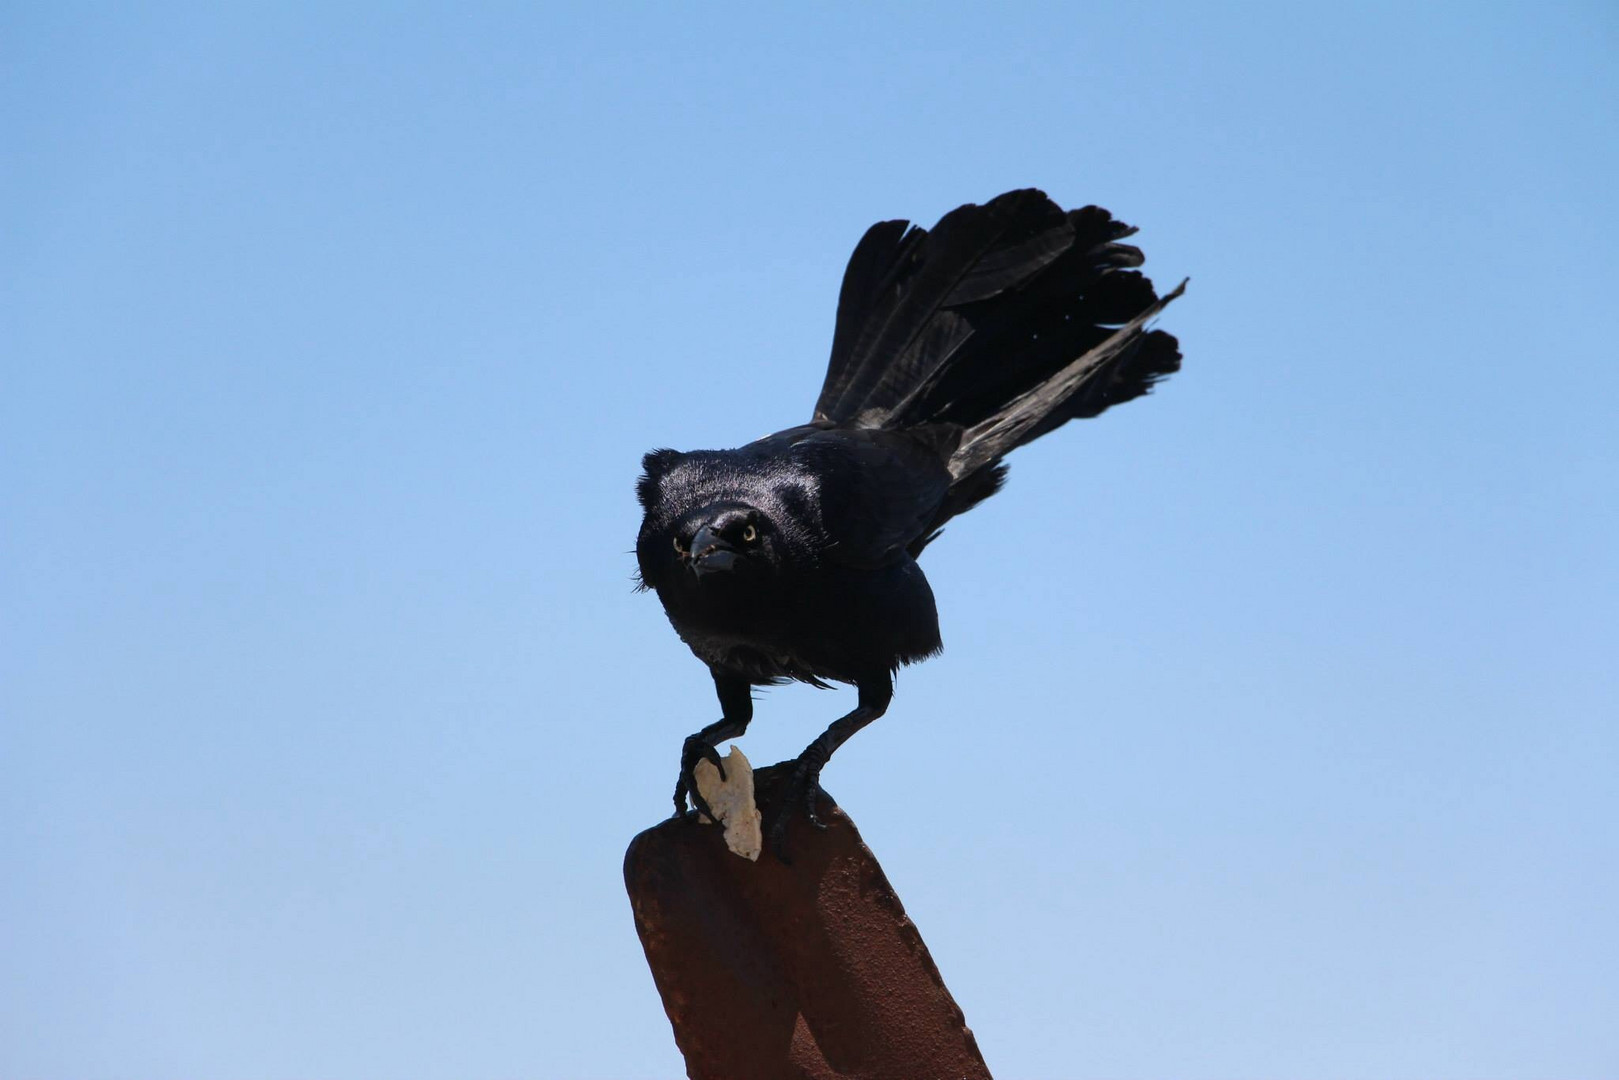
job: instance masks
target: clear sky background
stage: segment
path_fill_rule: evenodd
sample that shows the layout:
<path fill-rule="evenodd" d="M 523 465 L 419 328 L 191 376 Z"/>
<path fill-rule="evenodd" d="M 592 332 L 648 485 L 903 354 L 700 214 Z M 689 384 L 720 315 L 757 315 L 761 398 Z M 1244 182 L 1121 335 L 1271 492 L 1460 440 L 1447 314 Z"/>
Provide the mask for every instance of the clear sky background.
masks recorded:
<path fill-rule="evenodd" d="M 631 581 L 635 472 L 647 448 L 729 446 L 807 418 L 823 371 L 842 263 L 865 227 L 1033 185 L 1135 222 L 1158 282 L 1193 281 L 1161 323 L 1182 338 L 1186 368 L 1154 395 L 1016 453 L 1009 487 L 927 551 L 947 653 L 901 675 L 894 709 L 840 752 L 824 778 L 883 862 L 1001 1078 L 1610 1078 L 1619 1073 L 1619 349 L 1619 11 L 1592 4 L 1180 5 L 5 5 L 0 14 L 0 558 L 0 1074 L 9 1080 L 661 1078 L 683 1071 L 634 932 L 619 870 L 628 839 L 668 813 L 681 738 L 718 715 L 707 675 Z M 793 755 L 851 703 L 851 691 L 771 690 L 743 747 L 759 764 Z"/>

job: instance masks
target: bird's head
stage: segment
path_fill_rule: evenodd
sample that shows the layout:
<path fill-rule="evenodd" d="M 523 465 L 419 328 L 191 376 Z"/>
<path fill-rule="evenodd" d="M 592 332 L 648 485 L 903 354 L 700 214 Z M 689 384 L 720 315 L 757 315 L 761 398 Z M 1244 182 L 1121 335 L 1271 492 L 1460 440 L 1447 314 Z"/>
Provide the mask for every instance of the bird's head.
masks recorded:
<path fill-rule="evenodd" d="M 702 507 L 682 517 L 669 532 L 670 547 L 680 569 L 697 581 L 757 577 L 775 568 L 777 553 L 768 516 L 756 507 L 730 501 Z"/>
<path fill-rule="evenodd" d="M 665 594 L 724 596 L 768 592 L 769 586 L 791 574 L 792 568 L 805 560 L 802 514 L 792 514 L 793 500 L 783 501 L 780 490 L 741 480 L 729 470 L 717 469 L 701 454 L 684 455 L 660 452 L 648 456 L 640 492 L 645 513 L 636 548 L 641 584 Z"/>
<path fill-rule="evenodd" d="M 636 547 L 642 583 L 663 593 L 728 595 L 761 590 L 780 576 L 784 559 L 780 534 L 765 511 L 748 504 L 730 500 L 701 506 L 660 527 L 649 516 Z"/>

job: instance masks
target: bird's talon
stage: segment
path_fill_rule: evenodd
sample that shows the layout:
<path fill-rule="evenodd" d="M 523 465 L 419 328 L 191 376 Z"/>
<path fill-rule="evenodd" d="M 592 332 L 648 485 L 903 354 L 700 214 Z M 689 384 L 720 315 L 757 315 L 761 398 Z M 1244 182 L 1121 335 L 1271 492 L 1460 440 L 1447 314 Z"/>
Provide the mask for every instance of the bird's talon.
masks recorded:
<path fill-rule="evenodd" d="M 829 826 L 819 818 L 816 807 L 819 794 L 819 769 L 801 758 L 794 766 L 787 780 L 773 801 L 768 836 L 770 850 L 783 864 L 792 865 L 787 855 L 785 840 L 790 816 L 801 811 L 811 826 L 823 831 Z"/>
<path fill-rule="evenodd" d="M 675 793 L 676 817 L 684 816 L 688 799 L 692 808 L 714 821 L 719 820 L 700 793 L 696 782 L 695 767 L 699 761 L 707 760 L 714 765 L 722 782 L 727 779 L 722 760 L 716 748 L 698 736 L 694 735 L 687 738 L 682 749 L 680 772 Z"/>
<path fill-rule="evenodd" d="M 777 821 L 771 827 L 768 838 L 768 843 L 771 853 L 784 865 L 791 866 L 791 860 L 788 856 L 785 841 L 785 817 L 778 817 Z"/>
<path fill-rule="evenodd" d="M 805 817 L 813 827 L 823 830 L 827 827 L 820 819 L 817 813 L 817 796 L 819 792 L 818 776 L 811 776 L 806 778 L 805 796 Z"/>
<path fill-rule="evenodd" d="M 711 823 L 719 823 L 719 819 L 702 796 L 693 791 L 691 797 L 694 808 L 699 814 L 707 817 Z"/>

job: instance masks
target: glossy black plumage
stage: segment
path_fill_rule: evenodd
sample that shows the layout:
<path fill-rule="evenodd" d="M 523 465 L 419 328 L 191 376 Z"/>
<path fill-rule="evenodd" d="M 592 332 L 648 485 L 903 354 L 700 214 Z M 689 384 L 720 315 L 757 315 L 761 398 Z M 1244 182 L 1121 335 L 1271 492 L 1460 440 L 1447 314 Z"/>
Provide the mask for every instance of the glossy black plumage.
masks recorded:
<path fill-rule="evenodd" d="M 859 707 L 832 724 L 799 758 L 791 802 L 773 809 L 771 836 L 779 853 L 786 814 L 801 796 L 811 809 L 819 771 L 838 745 L 888 707 L 894 670 L 941 649 L 934 597 L 916 559 L 948 520 L 996 492 L 1004 477 L 1003 455 L 1072 419 L 1089 417 L 1142 394 L 1180 366 L 1176 339 L 1145 326 L 1185 285 L 1160 298 L 1139 271 L 1141 251 L 1120 241 L 1135 231 L 1096 206 L 1065 212 L 1038 191 L 1024 190 L 953 210 L 930 231 L 899 221 L 878 223 L 858 243 L 842 282 L 829 369 L 811 421 L 733 450 L 648 453 L 637 491 L 645 514 L 636 549 L 642 585 L 657 591 L 675 630 L 713 674 L 723 717 L 686 741 L 675 798 L 678 814 L 695 794 L 690 771 L 703 756 L 719 763 L 714 743 L 742 734 L 752 717 L 751 685 L 787 680 L 854 683 Z"/>

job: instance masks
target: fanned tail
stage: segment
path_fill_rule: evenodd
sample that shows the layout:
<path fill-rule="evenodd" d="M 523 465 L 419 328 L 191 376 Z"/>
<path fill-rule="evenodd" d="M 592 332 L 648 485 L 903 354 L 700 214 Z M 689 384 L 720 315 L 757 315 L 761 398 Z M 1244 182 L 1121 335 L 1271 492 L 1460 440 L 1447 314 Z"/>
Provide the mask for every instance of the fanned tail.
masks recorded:
<path fill-rule="evenodd" d="M 1016 447 L 1030 442 L 1070 419 L 1093 417 L 1111 406 L 1145 394 L 1157 382 L 1178 369 L 1180 357 L 1175 337 L 1161 331 L 1144 331 L 1144 325 L 1184 292 L 1186 281 L 1151 304 L 1100 342 L 1047 378 L 1011 400 L 965 432 L 950 462 L 951 473 L 959 479 L 995 462 Z"/>
<path fill-rule="evenodd" d="M 961 429 L 949 466 L 955 482 L 935 526 L 997 491 L 1004 476 L 1001 457 L 1072 419 L 1086 418 L 1151 391 L 1152 386 L 1181 367 L 1177 339 L 1145 325 L 1184 290 L 1185 282 L 1161 298 L 1138 268 L 1144 260 L 1139 248 L 1119 242 L 1137 231 L 1095 205 L 1065 212 L 1038 190 L 1024 189 L 951 211 L 930 231 L 901 220 L 878 223 L 859 242 L 844 275 L 827 377 L 816 405 L 815 419 L 849 426 L 898 429 L 944 424 Z"/>

